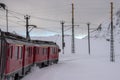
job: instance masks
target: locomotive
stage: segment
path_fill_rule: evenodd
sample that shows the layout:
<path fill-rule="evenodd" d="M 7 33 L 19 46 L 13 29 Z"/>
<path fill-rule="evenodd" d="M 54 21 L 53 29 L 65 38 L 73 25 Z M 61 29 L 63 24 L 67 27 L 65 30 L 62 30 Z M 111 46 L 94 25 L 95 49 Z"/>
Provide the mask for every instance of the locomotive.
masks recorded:
<path fill-rule="evenodd" d="M 57 65 L 59 58 L 59 54 L 60 50 L 58 45 L 56 43 L 48 41 L 34 40 L 25 40 L 27 39 L 23 37 L 18 35 L 7 32 L 4 32 L 0 30 L 0 80 L 20 80 L 20 78 L 24 76 L 28 73 L 30 72 L 31 68 L 35 65 L 41 68 L 42 67 L 49 66 L 51 64 L 56 63 Z"/>

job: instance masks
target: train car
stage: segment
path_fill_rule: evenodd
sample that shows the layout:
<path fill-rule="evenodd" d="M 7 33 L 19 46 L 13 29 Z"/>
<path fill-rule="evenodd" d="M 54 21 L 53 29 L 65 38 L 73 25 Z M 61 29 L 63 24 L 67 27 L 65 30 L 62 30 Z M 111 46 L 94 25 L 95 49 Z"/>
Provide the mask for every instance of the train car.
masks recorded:
<path fill-rule="evenodd" d="M 25 44 L 24 48 L 23 49 L 23 59 L 22 66 L 23 64 L 22 69 L 22 74 L 23 76 L 27 74 L 29 71 L 30 73 L 31 68 L 33 65 L 33 53 L 34 55 L 33 48 L 34 48 L 33 44 L 29 42 L 30 43 Z"/>
<path fill-rule="evenodd" d="M 26 39 L 20 36 L 12 34 L 8 32 L 0 32 L 1 34 L 0 38 L 1 42 L 0 47 L 1 47 L 0 56 L 1 57 L 0 60 L 0 72 L 1 78 L 0 80 L 5 80 L 3 79 L 7 80 L 11 79 L 12 80 L 19 80 L 20 75 L 21 76 L 24 76 L 30 69 L 33 64 L 33 44 L 27 41 L 26 40 Z"/>
<path fill-rule="evenodd" d="M 35 47 L 34 45 L 34 64 L 35 64 L 40 67 L 44 67 L 44 65 L 47 65 L 47 52 L 48 54 L 47 46 L 36 45 Z"/>
<path fill-rule="evenodd" d="M 56 43 L 52 43 L 48 48 L 48 60 L 49 64 L 56 63 L 58 63 L 59 55 L 60 50 L 57 44 Z"/>
<path fill-rule="evenodd" d="M 53 42 L 44 41 L 36 40 L 32 40 L 28 41 L 23 37 L 7 32 L 2 32 L 0 29 L 0 80 L 19 80 L 20 78 L 20 77 L 24 76 L 29 72 L 30 72 L 31 69 L 33 65 L 36 65 L 40 67 L 48 66 L 49 64 L 56 63 L 58 62 L 59 54 L 60 49 L 59 48 L 57 44 Z"/>
<path fill-rule="evenodd" d="M 37 66 L 42 67 L 50 65 L 48 64 L 57 63 L 58 62 L 59 54 L 58 54 L 60 50 L 57 44 L 53 42 L 48 41 L 50 42 L 47 41 L 33 40 L 33 43 L 37 45 L 34 47 L 34 62 Z"/>

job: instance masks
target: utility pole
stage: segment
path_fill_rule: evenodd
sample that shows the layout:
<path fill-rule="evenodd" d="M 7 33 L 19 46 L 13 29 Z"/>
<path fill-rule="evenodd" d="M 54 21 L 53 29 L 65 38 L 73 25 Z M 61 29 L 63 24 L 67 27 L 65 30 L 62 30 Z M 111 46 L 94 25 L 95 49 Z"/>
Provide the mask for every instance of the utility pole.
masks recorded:
<path fill-rule="evenodd" d="M 88 52 L 90 56 L 90 23 L 87 23 L 88 27 Z"/>
<path fill-rule="evenodd" d="M 6 9 L 6 21 L 7 33 L 8 31 L 8 9 Z"/>
<path fill-rule="evenodd" d="M 75 46 L 74 37 L 75 39 L 74 34 L 74 3 L 72 1 L 72 53 L 75 53 Z"/>
<path fill-rule="evenodd" d="M 29 27 L 29 21 L 30 17 L 31 16 L 27 15 L 23 17 L 26 19 L 26 39 L 29 40 L 30 38 L 28 29 Z"/>
<path fill-rule="evenodd" d="M 62 26 L 62 45 L 63 55 L 64 53 L 64 49 L 65 45 L 64 38 L 64 21 L 61 22 Z"/>
<path fill-rule="evenodd" d="M 116 61 L 115 60 L 114 47 L 114 37 L 113 33 L 114 35 L 113 28 L 113 2 L 109 3 L 111 4 L 111 33 L 110 46 L 110 61 L 112 62 Z"/>

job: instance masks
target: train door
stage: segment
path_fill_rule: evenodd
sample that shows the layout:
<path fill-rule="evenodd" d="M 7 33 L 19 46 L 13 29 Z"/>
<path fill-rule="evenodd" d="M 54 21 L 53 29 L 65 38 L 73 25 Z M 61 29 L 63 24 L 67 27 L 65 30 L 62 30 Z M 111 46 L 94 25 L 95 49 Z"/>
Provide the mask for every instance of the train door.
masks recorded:
<path fill-rule="evenodd" d="M 48 47 L 47 56 L 48 65 L 50 62 L 50 49 L 52 48 Z"/>
<path fill-rule="evenodd" d="M 24 67 L 25 65 L 25 44 L 22 48 L 22 53 L 23 51 L 22 56 L 22 74 L 24 77 L 25 73 Z"/>
<path fill-rule="evenodd" d="M 33 64 L 35 64 L 35 59 L 36 51 L 36 47 L 34 47 L 33 50 Z"/>
<path fill-rule="evenodd" d="M 5 68 L 7 67 L 5 67 L 6 61 L 6 50 L 4 49 L 7 49 L 6 43 L 3 37 L 3 35 L 1 31 L 0 32 L 0 80 L 2 80 L 4 77 Z"/>

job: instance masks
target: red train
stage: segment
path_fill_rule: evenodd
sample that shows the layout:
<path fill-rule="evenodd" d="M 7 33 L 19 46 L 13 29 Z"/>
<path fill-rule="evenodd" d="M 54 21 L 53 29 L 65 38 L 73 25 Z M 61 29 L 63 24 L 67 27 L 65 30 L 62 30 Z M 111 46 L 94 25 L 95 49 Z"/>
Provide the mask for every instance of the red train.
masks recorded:
<path fill-rule="evenodd" d="M 0 80 L 20 80 L 20 78 L 24 76 L 29 72 L 30 72 L 32 66 L 35 65 L 36 65 L 40 67 L 48 66 L 50 64 L 54 63 L 58 63 L 59 55 L 59 51 L 60 51 L 59 47 L 56 43 L 52 42 L 44 41 L 34 40 L 30 40 L 28 41 L 24 38 L 20 36 L 7 32 L 0 31 Z"/>

